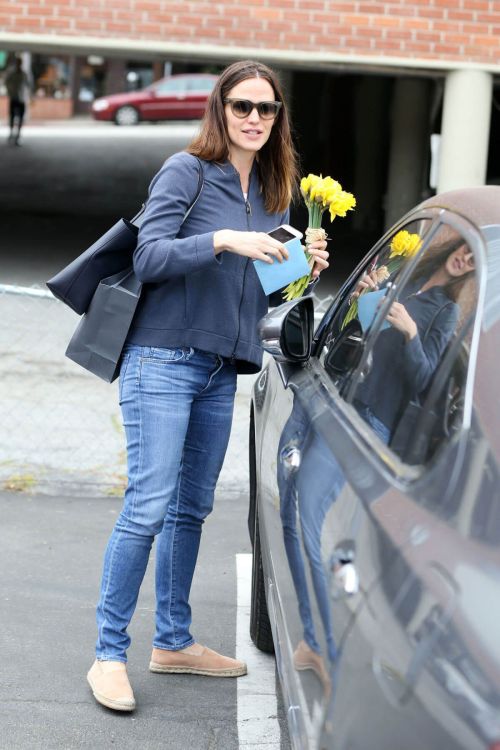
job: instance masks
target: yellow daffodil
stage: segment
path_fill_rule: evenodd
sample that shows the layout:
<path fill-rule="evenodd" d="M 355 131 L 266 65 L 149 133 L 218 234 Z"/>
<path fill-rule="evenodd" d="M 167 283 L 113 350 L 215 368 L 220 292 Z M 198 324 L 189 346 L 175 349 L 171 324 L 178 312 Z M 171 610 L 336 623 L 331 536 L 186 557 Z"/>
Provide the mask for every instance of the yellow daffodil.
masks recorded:
<path fill-rule="evenodd" d="M 348 210 L 352 210 L 356 205 L 356 200 L 352 194 L 342 190 L 334 196 L 329 205 L 329 209 L 331 221 L 333 221 L 336 216 L 345 217 Z"/>
<path fill-rule="evenodd" d="M 392 239 L 390 245 L 391 252 L 389 258 L 393 258 L 397 256 L 402 256 L 409 258 L 415 255 L 418 251 L 422 243 L 420 235 L 416 233 L 412 234 L 405 230 L 400 230 Z"/>

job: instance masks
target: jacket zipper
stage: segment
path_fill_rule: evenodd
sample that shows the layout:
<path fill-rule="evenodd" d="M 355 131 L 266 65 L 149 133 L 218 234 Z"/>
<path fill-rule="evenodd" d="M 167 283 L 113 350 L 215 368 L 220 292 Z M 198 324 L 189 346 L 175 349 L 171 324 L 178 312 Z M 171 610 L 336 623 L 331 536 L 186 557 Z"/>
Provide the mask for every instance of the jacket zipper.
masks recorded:
<path fill-rule="evenodd" d="M 235 355 L 239 340 L 241 325 L 241 309 L 244 293 L 245 283 L 249 260 L 247 257 L 245 264 L 238 313 L 238 326 L 236 339 L 230 359 L 230 363 L 234 364 L 236 359 Z M 251 205 L 248 198 L 250 190 L 250 182 L 251 176 L 249 177 L 247 197 L 245 197 L 242 189 L 242 195 L 244 199 L 247 225 L 247 230 L 251 232 L 250 223 L 250 218 L 252 215 Z"/>

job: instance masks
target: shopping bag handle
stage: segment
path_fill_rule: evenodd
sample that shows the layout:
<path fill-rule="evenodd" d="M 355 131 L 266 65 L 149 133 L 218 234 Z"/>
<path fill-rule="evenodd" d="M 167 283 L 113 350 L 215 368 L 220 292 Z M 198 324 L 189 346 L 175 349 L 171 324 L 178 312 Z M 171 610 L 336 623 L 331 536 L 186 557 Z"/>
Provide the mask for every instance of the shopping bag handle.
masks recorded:
<path fill-rule="evenodd" d="M 199 158 L 195 157 L 197 159 L 198 167 L 198 184 L 196 194 L 194 200 L 184 215 L 182 223 L 184 223 L 200 197 L 204 184 L 204 176 L 202 164 Z M 142 203 L 141 207 L 137 214 L 129 222 L 139 229 L 141 226 L 146 206 L 146 203 Z"/>

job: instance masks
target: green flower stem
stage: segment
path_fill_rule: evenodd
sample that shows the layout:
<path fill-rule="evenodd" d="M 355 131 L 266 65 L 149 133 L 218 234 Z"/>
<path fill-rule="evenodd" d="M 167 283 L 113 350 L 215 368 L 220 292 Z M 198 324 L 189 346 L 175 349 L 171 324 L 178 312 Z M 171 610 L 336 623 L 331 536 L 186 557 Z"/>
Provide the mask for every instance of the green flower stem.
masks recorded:
<path fill-rule="evenodd" d="M 283 291 L 283 298 L 287 301 L 302 297 L 311 279 L 311 271 L 310 273 L 289 284 Z M 322 216 L 325 209 L 322 204 L 315 201 L 311 201 L 306 203 L 308 210 L 308 227 L 314 229 L 321 228 L 322 222 Z M 307 262 L 311 259 L 311 255 L 307 251 L 307 243 L 306 246 L 305 254 Z"/>
<path fill-rule="evenodd" d="M 311 228 L 320 228 L 322 223 L 322 216 L 325 209 L 322 204 L 315 201 L 313 201 L 308 204 L 308 226 Z"/>
<path fill-rule="evenodd" d="M 401 255 L 400 257 L 395 257 L 389 260 L 386 264 L 388 271 L 391 276 L 397 271 L 399 270 L 405 260 Z"/>
<path fill-rule="evenodd" d="M 301 297 L 304 293 L 310 281 L 311 277 L 311 271 L 309 274 L 302 277 L 289 284 L 282 292 L 283 298 L 287 301 Z M 306 259 L 308 263 L 312 256 L 306 251 L 305 253 Z"/>
<path fill-rule="evenodd" d="M 358 311 L 358 301 L 356 298 L 351 304 L 341 325 L 341 330 L 343 330 L 348 324 L 350 322 L 357 317 Z"/>

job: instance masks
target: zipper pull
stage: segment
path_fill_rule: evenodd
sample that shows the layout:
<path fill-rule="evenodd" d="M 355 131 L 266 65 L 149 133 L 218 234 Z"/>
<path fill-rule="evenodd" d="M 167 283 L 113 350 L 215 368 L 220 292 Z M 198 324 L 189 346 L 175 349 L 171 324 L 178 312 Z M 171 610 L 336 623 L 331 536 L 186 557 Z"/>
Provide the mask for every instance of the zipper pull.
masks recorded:
<path fill-rule="evenodd" d="M 247 198 L 245 201 L 245 203 L 246 211 L 247 215 L 252 216 L 252 212 L 250 203 Z"/>

